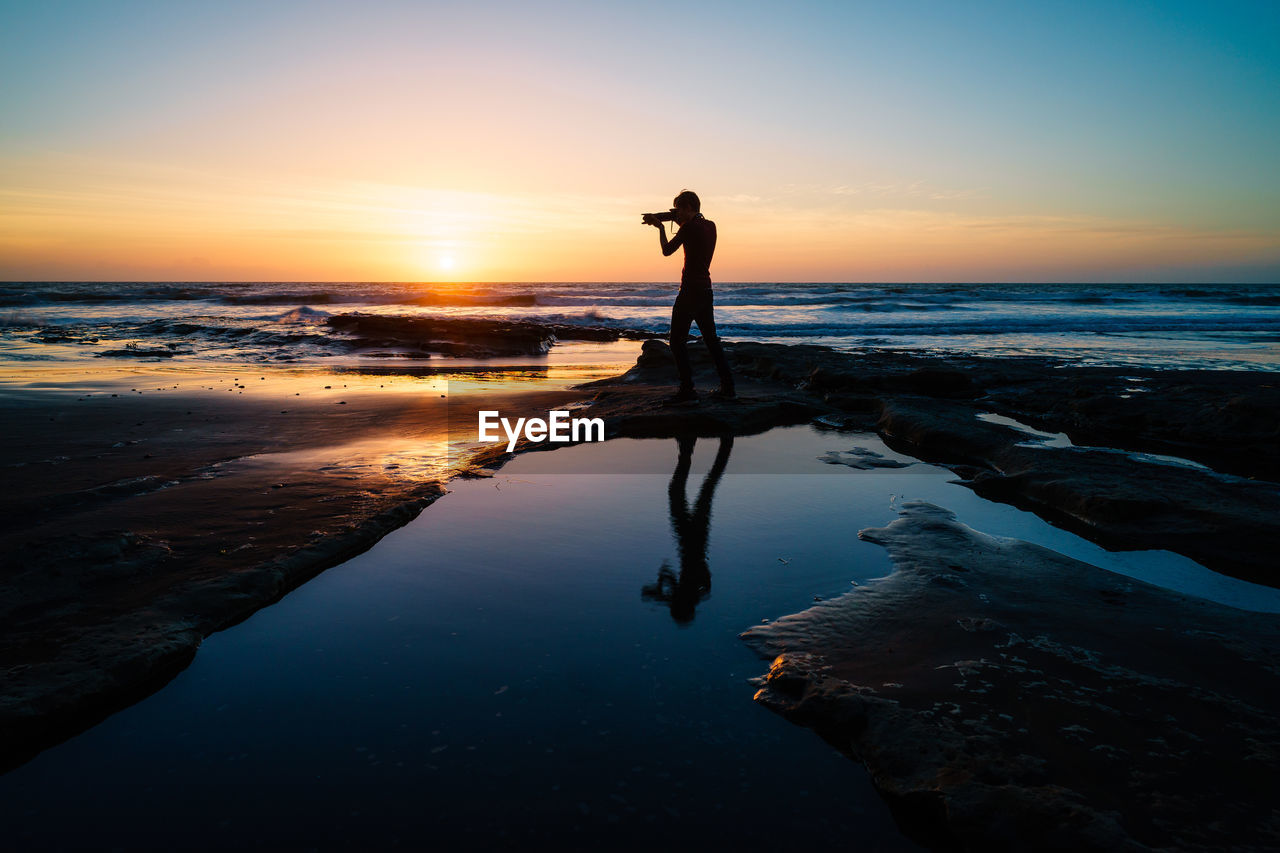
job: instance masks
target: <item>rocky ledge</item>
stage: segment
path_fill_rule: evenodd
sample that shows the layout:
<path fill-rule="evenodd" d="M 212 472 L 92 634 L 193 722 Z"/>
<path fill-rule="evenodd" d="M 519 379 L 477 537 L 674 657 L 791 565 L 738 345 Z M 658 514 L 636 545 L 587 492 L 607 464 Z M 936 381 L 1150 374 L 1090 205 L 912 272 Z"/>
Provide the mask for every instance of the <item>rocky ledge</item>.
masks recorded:
<path fill-rule="evenodd" d="M 348 336 L 348 344 L 355 349 L 398 349 L 422 356 L 439 355 L 454 357 L 485 358 L 544 354 L 559 340 L 600 341 L 635 340 L 647 338 L 652 333 L 639 330 L 559 324 L 522 320 L 474 318 L 438 318 L 348 313 L 328 317 L 326 324 Z"/>
<path fill-rule="evenodd" d="M 925 503 L 910 503 L 894 523 L 859 535 L 888 548 L 894 573 L 832 601 L 747 631 L 742 637 L 774 663 L 755 698 L 795 722 L 811 726 L 830 742 L 864 763 L 907 834 L 935 849 L 994 850 L 1273 850 L 1280 846 L 1280 813 L 1272 794 L 1279 774 L 1280 616 L 1239 611 L 1124 578 L 1028 543 L 991 537 L 959 524 L 950 512 Z"/>
<path fill-rule="evenodd" d="M 824 427 L 876 431 L 892 449 L 951 468 L 965 485 L 987 498 L 1016 505 L 1112 549 L 1166 549 L 1181 553 L 1216 571 L 1270 586 L 1280 584 L 1273 553 L 1280 533 L 1280 375 L 1260 372 L 1159 371 L 1136 368 L 1076 367 L 1045 358 L 944 358 L 904 352 L 842 353 L 824 347 L 737 343 L 726 346 L 739 382 L 740 400 L 724 402 L 705 395 L 697 406 L 664 405 L 677 378 L 668 344 L 648 339 L 635 366 L 621 376 L 580 386 L 594 395 L 585 415 L 604 417 L 608 436 L 642 436 L 742 434 L 812 419 Z M 699 388 L 715 387 L 715 375 L 704 346 L 690 346 Z"/>

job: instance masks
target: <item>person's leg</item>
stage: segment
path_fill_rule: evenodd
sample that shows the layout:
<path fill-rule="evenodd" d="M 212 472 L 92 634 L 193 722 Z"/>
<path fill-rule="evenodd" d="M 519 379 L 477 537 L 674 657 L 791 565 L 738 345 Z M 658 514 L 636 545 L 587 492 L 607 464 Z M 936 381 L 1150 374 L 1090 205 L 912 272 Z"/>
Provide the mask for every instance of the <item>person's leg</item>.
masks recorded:
<path fill-rule="evenodd" d="M 675 360 L 680 384 L 678 389 L 682 392 L 693 390 L 692 371 L 687 346 L 688 335 L 694 315 L 685 292 L 681 291 L 677 296 L 673 306 L 671 320 L 670 345 Z"/>
<path fill-rule="evenodd" d="M 734 393 L 734 381 L 716 329 L 713 310 L 713 300 L 711 292 L 707 292 L 699 301 L 694 316 L 703 340 L 713 361 L 720 379 L 720 391 L 730 395 Z"/>

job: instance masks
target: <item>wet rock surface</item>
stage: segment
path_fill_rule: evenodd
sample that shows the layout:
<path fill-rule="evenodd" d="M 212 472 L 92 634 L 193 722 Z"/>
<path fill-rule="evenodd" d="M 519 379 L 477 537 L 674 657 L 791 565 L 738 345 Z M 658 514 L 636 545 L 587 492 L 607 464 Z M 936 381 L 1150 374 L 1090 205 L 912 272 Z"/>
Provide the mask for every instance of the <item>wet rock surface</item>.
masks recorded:
<path fill-rule="evenodd" d="M 842 597 L 745 632 L 744 639 L 773 662 L 756 699 L 795 722 L 811 726 L 833 744 L 865 763 L 907 833 L 937 849 L 1000 850 L 1263 850 L 1280 846 L 1280 812 L 1271 793 L 1280 774 L 1280 617 L 1239 611 L 1121 577 L 1028 543 L 991 537 L 958 524 L 947 510 L 912 502 L 892 524 L 860 535 L 889 549 L 894 573 Z"/>
<path fill-rule="evenodd" d="M 729 348 L 736 370 L 805 391 L 841 414 L 823 416 L 824 423 L 877 431 L 892 449 L 952 468 L 980 495 L 1034 511 L 1048 520 L 1113 549 L 1168 549 L 1186 555 L 1215 570 L 1258 583 L 1280 585 L 1280 574 L 1273 556 L 1280 535 L 1280 374 L 1236 371 L 1158 371 L 1135 368 L 1078 367 L 1043 358 L 940 358 L 908 353 L 839 353 L 820 347 L 741 343 Z M 1064 434 L 1066 442 L 1049 442 L 1017 427 L 981 420 L 992 412 L 1034 429 Z M 1152 454 L 1179 457 L 1202 467 L 1163 460 Z"/>
<path fill-rule="evenodd" d="M 1148 588 L 1028 545 L 995 542 L 918 507 L 881 533 L 900 569 L 887 581 L 749 633 L 749 640 L 783 659 L 770 675 L 760 700 L 821 732 L 868 764 L 908 830 L 934 845 L 982 849 L 1212 849 L 1216 840 L 1272 845 L 1280 820 L 1256 799 L 1276 778 L 1274 622 Z M 263 453 L 272 445 L 346 444 L 376 429 L 402 437 L 422 428 L 421 409 L 336 407 L 240 414 L 193 429 L 189 402 L 174 400 L 173 411 L 150 410 L 117 425 L 152 448 L 140 456 L 130 441 L 99 449 L 103 420 L 77 420 L 83 448 L 46 449 L 8 464 L 26 485 L 10 503 L 3 597 L 5 694 L 0 699 L 0 767 L 12 765 L 156 689 L 188 663 L 202 637 L 247 616 L 315 573 L 367 547 L 439 495 L 439 486 L 389 471 L 248 469 L 206 481 L 200 473 L 219 459 Z M 746 434 L 812 420 L 829 429 L 877 430 L 894 451 L 948 466 L 979 494 L 1025 507 L 1113 548 L 1171 548 L 1220 571 L 1276 585 L 1274 554 L 1280 535 L 1280 409 L 1276 374 L 1075 367 L 1040 358 L 946 358 L 899 352 L 847 354 L 820 347 L 738 343 L 726 345 L 739 385 L 736 401 L 710 397 L 717 380 L 704 346 L 690 345 L 700 397 L 696 404 L 671 404 L 677 376 L 668 344 L 647 339 L 634 368 L 557 396 L 554 404 L 605 420 L 607 437 Z M 468 356 L 541 352 L 561 333 L 553 325 L 482 321 L 395 321 L 331 318 L 357 342 Z M 7 422 L 36 444 L 70 401 L 53 410 L 14 408 Z M 980 417 L 993 413 L 1070 439 L 1056 442 Z M 573 328 L 564 339 L 613 340 L 645 333 Z M 1215 470 L 1163 463 L 1131 454 L 1173 454 Z M 480 471 L 503 464 L 504 444 L 475 460 Z M 827 461 L 877 465 L 855 448 Z M 73 512 L 83 517 L 83 530 L 63 529 Z"/>
<path fill-rule="evenodd" d="M 229 530 L 211 534 L 202 551 L 197 543 L 122 530 L 23 543 L 0 570 L 4 583 L 0 601 L 4 645 L 0 660 L 4 688 L 0 695 L 0 773 L 159 689 L 190 663 L 204 637 L 238 623 L 317 574 L 365 551 L 389 532 L 405 524 L 446 491 L 437 482 L 398 491 L 377 499 L 335 494 L 335 483 L 296 488 L 295 500 L 330 503 L 307 507 L 292 521 L 324 528 L 310 536 L 292 527 L 235 548 L 216 549 L 218 542 L 235 537 Z M 279 550 L 280 556 L 259 562 L 263 551 Z"/>
<path fill-rule="evenodd" d="M 677 380 L 671 350 L 663 340 L 647 340 L 635 367 L 621 376 L 580 386 L 595 396 L 583 415 L 605 418 L 608 437 L 743 434 L 809 419 L 821 427 L 877 431 L 890 448 L 912 457 L 951 467 L 965 484 L 986 498 L 1016 505 L 1112 549 L 1169 549 L 1225 574 L 1272 586 L 1280 584 L 1274 549 L 1280 542 L 1280 486 L 1267 476 L 1280 471 L 1280 378 L 1278 374 L 1077 367 L 1042 358 L 937 358 L 908 353 L 840 353 L 821 347 L 733 342 L 726 348 L 739 380 L 739 400 L 721 401 L 704 392 L 696 405 L 666 403 Z M 714 388 L 717 382 L 707 349 L 697 342 L 689 347 L 698 388 Z M 1214 412 L 1266 412 L 1227 431 L 1214 426 Z M 853 450 L 823 460 L 862 468 L 885 465 Z M 991 414 L 1013 419 L 1025 428 L 982 419 Z M 1123 389 L 1147 386 L 1154 390 L 1120 398 Z M 1061 441 L 1049 441 L 1035 429 L 1063 433 Z M 1086 441 L 1123 438 L 1097 446 L 1078 446 Z"/>
<path fill-rule="evenodd" d="M 884 351 L 845 353 L 818 346 L 790 346 L 743 342 L 729 346 L 735 370 L 753 376 L 770 378 L 806 391 L 872 426 L 880 414 L 880 402 L 887 398 L 915 397 L 968 403 L 977 411 L 997 411 L 1039 429 L 1065 433 L 1075 445 L 1098 446 L 1185 457 L 1224 473 L 1273 480 L 1280 479 L 1280 373 L 1253 371 L 1159 370 L 1137 367 L 1080 366 L 1045 357 L 946 357 L 910 352 Z"/>
<path fill-rule="evenodd" d="M 877 468 L 901 468 L 908 467 L 911 463 L 889 458 L 875 451 L 862 447 L 855 447 L 847 451 L 830 451 L 819 457 L 821 461 L 831 464 L 843 465 L 859 470 L 869 470 Z"/>
<path fill-rule="evenodd" d="M 205 636 L 243 620 L 325 569 L 351 558 L 410 520 L 441 495 L 448 462 L 423 451 L 448 433 L 451 417 L 474 425 L 473 401 L 391 391 L 372 379 L 351 390 L 318 376 L 244 396 L 197 381 L 150 393 L 11 392 L 0 397 L 0 411 L 10 440 L 0 451 L 7 486 L 0 503 L 0 773 L 158 689 L 187 665 Z M 580 397 L 575 392 L 547 391 L 485 398 L 486 404 L 543 411 Z M 309 387 L 307 399 L 291 392 Z"/>
<path fill-rule="evenodd" d="M 708 437 L 757 434 L 778 426 L 808 423 L 815 418 L 839 413 L 834 408 L 809 394 L 771 378 L 744 378 L 739 380 L 736 399 L 722 399 L 710 392 L 719 383 L 709 355 L 701 342 L 690 344 L 689 350 L 698 389 L 696 402 L 671 402 L 677 380 L 674 358 L 666 341 L 646 339 L 636 365 L 624 374 L 575 386 L 585 399 L 575 408 L 573 417 L 603 419 L 606 438 L 660 438 L 684 436 Z M 513 456 L 499 443 L 473 457 L 475 468 L 484 469 L 499 465 Z M 533 443 L 521 438 L 515 452 L 552 450 L 567 444 Z"/>
<path fill-rule="evenodd" d="M 666 437 L 689 434 L 703 436 L 754 434 L 781 425 L 806 423 L 814 418 L 835 411 L 832 407 L 808 394 L 770 378 L 739 380 L 736 399 L 721 399 L 709 392 L 719 384 L 709 354 L 701 343 L 690 344 L 689 349 L 699 396 L 696 402 L 674 403 L 670 401 L 677 382 L 674 359 L 666 341 L 651 339 L 644 342 L 636 366 L 620 376 L 588 383 L 577 387 L 591 395 L 589 404 L 578 416 L 604 418 L 607 437 Z"/>
<path fill-rule="evenodd" d="M 1271 549 L 1280 541 L 1280 488 L 1275 484 L 1101 448 L 1052 447 L 1015 428 L 979 420 L 972 409 L 926 400 L 886 401 L 876 427 L 892 448 L 943 464 L 973 466 L 963 473 L 966 484 L 985 497 L 1033 510 L 1047 519 L 1114 549 L 1166 549 L 1181 553 L 1219 572 L 1274 586 L 1280 581 Z"/>
<path fill-rule="evenodd" d="M 648 338 L 650 333 L 636 330 L 544 323 L 529 321 L 474 318 L 427 318 L 350 313 L 329 317 L 326 321 L 330 327 L 349 334 L 351 346 L 358 348 L 413 348 L 423 353 L 455 357 L 482 358 L 542 354 L 548 352 L 556 340 L 613 341 L 624 339 L 634 340 Z"/>

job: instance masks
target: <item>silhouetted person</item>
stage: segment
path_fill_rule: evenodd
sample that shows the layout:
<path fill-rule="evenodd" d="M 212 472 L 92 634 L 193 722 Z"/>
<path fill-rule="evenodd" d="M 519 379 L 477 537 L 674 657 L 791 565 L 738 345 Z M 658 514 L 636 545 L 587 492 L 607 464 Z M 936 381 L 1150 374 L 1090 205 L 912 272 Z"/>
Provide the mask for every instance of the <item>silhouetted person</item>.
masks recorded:
<path fill-rule="evenodd" d="M 668 487 L 670 518 L 679 553 L 680 569 L 677 575 L 664 560 L 655 584 L 642 588 L 642 598 L 668 603 L 674 621 L 686 624 L 694 619 L 696 605 L 710 593 L 711 577 L 706 555 L 708 543 L 712 501 L 716 487 L 726 468 L 733 445 L 733 436 L 721 437 L 716 457 L 702 484 L 692 511 L 688 508 L 686 496 L 687 484 L 696 437 L 683 436 L 678 439 L 679 456 L 676 467 Z"/>
<path fill-rule="evenodd" d="M 696 322 L 703 340 L 713 360 L 720 379 L 720 387 L 712 394 L 725 398 L 736 397 L 734 381 L 716 330 L 713 314 L 712 286 L 709 269 L 716 245 L 717 233 L 715 224 L 701 214 L 699 197 L 687 189 L 673 200 L 675 222 L 681 227 L 669 242 L 662 222 L 653 222 L 659 231 L 661 248 L 665 257 L 682 247 L 686 250 L 680 289 L 673 306 L 671 322 L 670 344 L 676 362 L 680 385 L 670 402 L 688 402 L 697 400 L 687 346 L 687 339 L 692 323 Z"/>

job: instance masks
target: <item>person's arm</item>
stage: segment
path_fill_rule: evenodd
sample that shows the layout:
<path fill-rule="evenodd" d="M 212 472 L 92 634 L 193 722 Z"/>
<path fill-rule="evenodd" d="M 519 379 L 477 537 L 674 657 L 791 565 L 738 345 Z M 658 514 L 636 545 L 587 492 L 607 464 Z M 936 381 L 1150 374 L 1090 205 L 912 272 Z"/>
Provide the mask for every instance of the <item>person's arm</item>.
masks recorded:
<path fill-rule="evenodd" d="M 669 256 L 679 249 L 683 244 L 682 229 L 678 230 L 674 237 L 670 240 L 667 239 L 664 225 L 660 222 L 653 223 L 657 228 L 659 233 L 661 249 L 664 256 Z"/>

